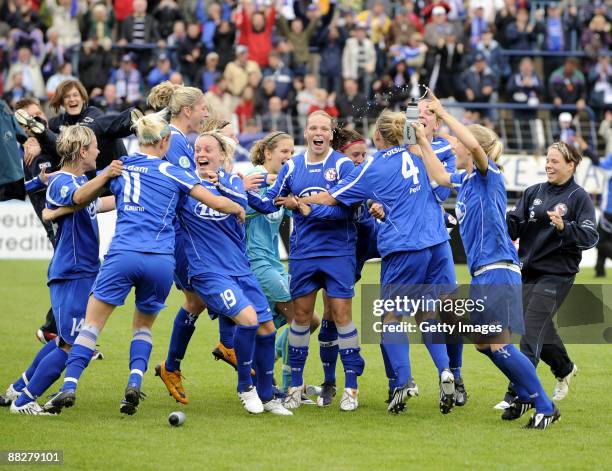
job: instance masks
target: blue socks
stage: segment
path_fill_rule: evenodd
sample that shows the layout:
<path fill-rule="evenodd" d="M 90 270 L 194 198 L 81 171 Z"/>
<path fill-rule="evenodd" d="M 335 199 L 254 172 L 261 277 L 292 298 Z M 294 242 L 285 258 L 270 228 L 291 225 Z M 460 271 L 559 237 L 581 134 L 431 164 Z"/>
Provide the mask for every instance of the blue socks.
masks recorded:
<path fill-rule="evenodd" d="M 338 345 L 340 357 L 344 367 L 345 377 L 345 388 L 358 389 L 357 377 L 361 375 L 365 366 L 365 362 L 360 354 L 358 332 L 352 320 L 346 326 L 337 326 L 338 336 Z"/>
<path fill-rule="evenodd" d="M 527 402 L 531 400 L 528 392 L 525 388 L 519 381 L 519 380 L 511 369 L 508 369 L 508 365 L 504 362 L 497 356 L 495 356 L 489 347 L 482 350 L 478 349 L 479 352 L 489 357 L 498 369 L 508 378 L 521 401 Z"/>
<path fill-rule="evenodd" d="M 50 342 L 55 346 L 53 350 L 46 355 L 39 363 L 26 388 L 24 388 L 19 398 L 15 401 L 15 405 L 20 407 L 30 402 L 35 400 L 43 394 L 60 376 L 66 365 L 66 361 L 69 354 L 57 346 L 54 342 Z"/>
<path fill-rule="evenodd" d="M 255 368 L 257 379 L 257 391 L 262 402 L 267 402 L 273 398 L 272 388 L 274 369 L 274 352 L 276 332 L 266 335 L 256 335 L 255 340 Z"/>
<path fill-rule="evenodd" d="M 130 369 L 130 373 L 128 381 L 128 387 L 135 387 L 140 388 L 142 383 L 143 376 L 147 369 L 152 347 L 152 337 L 150 329 L 146 327 L 141 327 L 133 331 L 133 336 L 130 348 L 130 359 L 129 363 Z"/>
<path fill-rule="evenodd" d="M 384 345 L 381 342 L 380 348 L 383 359 L 386 375 L 388 379 L 388 387 L 390 392 L 392 392 L 396 386 L 396 374 L 393 368 Z"/>
<path fill-rule="evenodd" d="M 461 373 L 463 350 L 464 345 L 463 340 L 461 336 L 454 336 L 447 335 L 447 341 L 446 348 L 449 361 L 449 365 L 452 372 L 456 380 L 461 378 Z"/>
<path fill-rule="evenodd" d="M 288 340 L 289 346 L 288 350 L 289 356 L 289 364 L 291 368 L 291 387 L 298 387 L 304 385 L 303 372 L 308 353 L 308 348 L 310 337 L 310 325 L 302 326 L 297 324 L 294 319 L 289 329 Z"/>
<path fill-rule="evenodd" d="M 39 364 L 44 357 L 54 349 L 58 346 L 55 339 L 42 346 L 37 353 L 34 359 L 30 365 L 18 380 L 13 383 L 13 386 L 16 391 L 20 391 L 24 389 L 28 384 L 30 380 L 34 374 Z"/>
<path fill-rule="evenodd" d="M 447 347 L 444 333 L 440 332 L 433 333 L 430 332 L 422 334 L 423 341 L 430 354 L 431 357 L 438 371 L 439 376 L 444 369 L 449 369 L 449 357 L 447 351 Z M 433 319 L 424 320 L 422 324 L 437 325 L 439 323 Z"/>
<path fill-rule="evenodd" d="M 85 324 L 77 337 L 67 359 L 63 385 L 61 391 L 72 390 L 76 390 L 78 381 L 84 370 L 88 366 L 96 347 L 96 341 L 100 331 L 94 326 L 89 324 Z"/>
<path fill-rule="evenodd" d="M 252 385 L 251 371 L 255 347 L 255 342 L 256 332 L 260 325 L 254 325 L 252 326 L 237 326 L 235 334 L 235 342 L 234 346 L 237 360 L 238 383 L 237 392 L 244 392 L 250 389 Z"/>
<path fill-rule="evenodd" d="M 236 325 L 232 319 L 221 314 L 218 318 L 219 326 L 218 324 L 219 332 L 219 340 L 226 348 L 230 349 L 234 349 L 234 341 L 235 331 Z"/>
<path fill-rule="evenodd" d="M 411 368 L 409 356 L 409 341 L 407 335 L 402 332 L 392 332 L 391 329 L 396 329 L 400 327 L 399 321 L 384 324 L 386 329 L 382 335 L 382 343 L 381 347 L 385 350 L 387 358 L 389 362 L 390 370 L 394 372 L 395 382 L 395 387 L 404 387 L 412 377 L 411 372 Z"/>
<path fill-rule="evenodd" d="M 176 371 L 180 369 L 180 363 L 184 357 L 186 350 L 195 328 L 195 323 L 198 317 L 192 315 L 182 307 L 181 307 L 176 315 L 170 341 L 169 349 L 165 363 L 165 366 L 168 371 Z"/>
<path fill-rule="evenodd" d="M 282 366 L 282 379 L 281 390 L 286 393 L 291 381 L 291 368 L 288 362 L 288 342 L 289 326 L 284 329 L 280 335 L 276 337 L 275 346 L 276 358 L 281 358 Z"/>
<path fill-rule="evenodd" d="M 326 382 L 335 384 L 336 380 L 336 364 L 339 351 L 338 342 L 338 331 L 334 322 L 330 320 L 322 320 L 322 321 L 318 337 L 320 349 L 320 356 L 324 372 L 324 381 Z"/>

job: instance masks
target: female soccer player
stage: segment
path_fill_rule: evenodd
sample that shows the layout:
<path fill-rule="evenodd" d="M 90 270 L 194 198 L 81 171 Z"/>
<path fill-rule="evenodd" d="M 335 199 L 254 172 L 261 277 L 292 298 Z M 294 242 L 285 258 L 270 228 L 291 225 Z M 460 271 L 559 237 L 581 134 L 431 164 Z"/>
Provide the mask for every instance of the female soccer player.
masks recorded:
<path fill-rule="evenodd" d="M 381 276 L 382 298 L 393 299 L 400 294 L 396 289 L 413 285 L 443 285 L 454 289 L 455 277 L 452 256 L 447 250 L 448 234 L 444 226 L 442 213 L 434 196 L 423 164 L 420 159 L 411 155 L 403 145 L 406 118 L 404 114 L 385 111 L 377 119 L 373 141 L 379 151 L 354 170 L 349 176 L 327 190 L 301 200 L 303 204 L 314 203 L 332 205 L 340 203 L 351 205 L 373 199 L 382 204 L 386 214 L 385 220 L 378 229 L 378 248 L 382 257 Z M 385 314 L 381 341 L 386 370 L 393 373 L 393 385 L 388 410 L 394 413 L 404 411 L 406 398 L 417 394 L 417 388 L 411 376 L 408 338 L 399 328 L 400 316 L 414 313 L 404 313 L 398 309 Z M 440 377 L 441 401 L 440 406 L 449 411 L 454 401 L 454 384 L 452 372 L 444 370 Z"/>
<path fill-rule="evenodd" d="M 547 182 L 528 187 L 514 209 L 507 214 L 507 221 L 510 238 L 519 238 L 519 256 L 522 262 L 525 332 L 520 344 L 521 350 L 536 366 L 541 358 L 550 368 L 557 380 L 552 399 L 558 401 L 565 398 L 568 393 L 570 381 L 577 372 L 577 367 L 570 359 L 566 349 L 556 330 L 553 319 L 572 287 L 582 256 L 582 252 L 596 245 L 598 238 L 595 222 L 595 210 L 588 193 L 575 182 L 574 174 L 583 156 L 574 147 L 558 141 L 548 148 L 546 163 Z"/>
<path fill-rule="evenodd" d="M 468 261 L 468 267 L 472 276 L 471 296 L 474 301 L 483 303 L 484 311 L 474 310 L 469 317 L 472 324 L 485 327 L 496 326 L 501 332 L 477 335 L 476 348 L 491 359 L 496 366 L 518 387 L 522 401 L 535 403 L 536 410 L 526 427 L 544 429 L 559 419 L 560 413 L 547 396 L 532 364 L 510 341 L 511 333 L 523 333 L 521 283 L 518 256 L 507 231 L 504 217 L 507 205 L 504 179 L 496 162 L 504 148 L 494 132 L 480 125 L 473 125 L 467 128 L 446 111 L 433 95 L 427 107 L 449 126 L 461 143 L 457 156 L 457 168 L 467 171 L 449 174 L 435 155 L 421 125 L 415 124 L 417 141 L 423 152 L 423 158 L 429 174 L 439 185 L 456 188 L 458 192 L 456 206 L 460 230 Z M 527 409 L 518 406 L 512 419 L 520 417 Z"/>
<path fill-rule="evenodd" d="M 121 175 L 121 162 L 115 160 L 109 168 L 89 182 L 84 173 L 95 169 L 98 150 L 96 138 L 92 130 L 84 126 L 76 125 L 64 128 L 57 142 L 57 149 L 61 159 L 61 167 L 58 173 L 50 177 L 47 195 L 47 205 L 51 208 L 68 207 L 77 209 L 58 219 L 54 254 L 48 270 L 48 282 L 51 300 L 59 336 L 42 347 L 29 367 L 8 389 L 7 396 L 14 401 L 11 405 L 11 412 L 33 415 L 47 415 L 35 400 L 58 379 L 65 366 L 68 354 L 83 323 L 88 297 L 100 265 L 99 260 L 98 227 L 95 213 L 114 209 L 114 197 L 107 197 L 93 202 L 109 179 Z"/>
<path fill-rule="evenodd" d="M 190 197 L 182 204 L 179 217 L 190 242 L 184 247 L 189 264 L 189 278 L 195 290 L 206 303 L 211 317 L 227 317 L 237 324 L 234 343 L 237 361 L 238 381 L 238 395 L 247 412 L 255 414 L 267 411 L 277 415 L 292 415 L 273 395 L 272 387 L 273 379 L 275 330 L 267 300 L 250 268 L 246 252 L 245 229 L 235 217 L 224 215 Z M 202 185 L 212 193 L 224 195 L 246 207 L 247 199 L 240 176 L 225 173 L 222 169 L 226 159 L 232 159 L 234 142 L 215 131 L 201 134 L 195 142 L 195 156 L 199 176 L 203 179 Z M 257 387 L 252 384 L 251 366 L 256 367 Z"/>
<path fill-rule="evenodd" d="M 214 195 L 200 185 L 198 177 L 161 159 L 169 148 L 171 129 L 159 115 L 150 115 L 137 120 L 136 130 L 141 152 L 123 158 L 122 178 L 112 179 L 111 188 L 117 203 L 117 222 L 114 236 L 102 267 L 92 288 L 84 324 L 69 355 L 63 386 L 60 392 L 44 405 L 47 411 L 55 412 L 75 404 L 77 383 L 88 363 L 95 346 L 97 338 L 116 306 L 123 304 L 131 288 L 135 287 L 136 308 L 133 319 L 133 336 L 130 348 L 130 374 L 120 412 L 133 415 L 137 410 L 141 396 L 142 377 L 147 368 L 152 346 L 151 328 L 159 311 L 163 308 L 172 283 L 174 267 L 174 230 L 172 224 L 181 194 L 189 194 L 214 210 L 244 218 L 244 208 L 226 198 Z"/>
<path fill-rule="evenodd" d="M 197 88 L 178 85 L 165 81 L 154 87 L 149 94 L 148 104 L 157 110 L 166 109 L 171 117 L 169 127 L 171 131 L 170 144 L 165 158 L 174 165 L 194 173 L 196 169 L 193 148 L 185 135 L 194 132 L 198 132 L 210 114 L 203 92 Z M 198 317 L 205 308 L 205 305 L 189 284 L 188 275 L 188 263 L 184 254 L 185 236 L 177 218 L 173 223 L 176 235 L 175 246 L 175 259 L 176 263 L 174 277 L 176 285 L 185 295 L 185 302 L 178 312 L 175 318 L 166 361 L 155 367 L 156 376 L 159 376 L 174 399 L 180 403 L 187 404 L 188 400 L 182 381 L 180 364 L 184 357 L 189 342 L 195 329 L 195 323 Z"/>
<path fill-rule="evenodd" d="M 330 312 L 337 328 L 340 356 L 345 370 L 345 386 L 340 405 L 341 410 L 352 411 L 358 408 L 358 394 L 357 377 L 362 374 L 365 363 L 361 356 L 357 330 L 352 319 L 351 300 L 354 295 L 355 243 L 356 231 L 350 207 L 327 208 L 317 205 L 309 207 L 297 203 L 293 196 L 300 197 L 323 192 L 351 173 L 355 165 L 347 158 L 330 148 L 334 123 L 332 118 L 326 112 L 318 111 L 309 115 L 304 133 L 307 148 L 305 152 L 294 157 L 283 166 L 274 185 L 262 196 L 249 192 L 249 206 L 266 215 L 278 211 L 278 207 L 273 200 L 294 211 L 294 229 L 292 234 L 289 261 L 290 289 L 294 304 L 294 315 L 289 334 L 289 361 L 292 371 L 291 383 L 285 404 L 289 408 L 299 408 L 304 390 L 303 370 L 308 353 L 311 326 L 318 289 L 324 288 L 328 296 Z M 322 391 L 324 405 L 330 404 L 335 391 L 334 384 L 328 384 Z M 325 364 L 326 377 L 332 376 Z"/>
<path fill-rule="evenodd" d="M 247 212 L 247 224 L 246 228 L 247 242 L 247 254 L 254 274 L 260 283 L 268 301 L 273 314 L 274 325 L 278 329 L 284 325 L 293 321 L 293 304 L 289 288 L 289 278 L 280 259 L 278 250 L 279 238 L 279 229 L 285 215 L 289 215 L 290 211 L 281 206 L 276 212 L 265 215 L 251 209 Z M 277 175 L 284 164 L 291 159 L 294 149 L 294 139 L 285 132 L 273 132 L 255 143 L 251 150 L 251 158 L 254 168 L 247 176 L 254 175 Z M 282 391 L 287 392 L 291 378 L 291 368 L 288 362 L 288 327 L 276 339 L 276 351 L 280 353 L 282 360 Z M 320 318 L 314 313 L 310 330 L 311 335 L 320 325 Z M 265 193 L 268 187 L 264 184 L 260 190 L 261 194 Z"/>

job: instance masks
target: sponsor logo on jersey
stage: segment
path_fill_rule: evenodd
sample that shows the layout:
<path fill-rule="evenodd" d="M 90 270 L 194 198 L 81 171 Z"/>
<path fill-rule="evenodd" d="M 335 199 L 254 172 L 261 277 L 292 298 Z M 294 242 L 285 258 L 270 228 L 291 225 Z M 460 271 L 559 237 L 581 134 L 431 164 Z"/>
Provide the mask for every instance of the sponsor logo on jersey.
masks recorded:
<path fill-rule="evenodd" d="M 230 214 L 221 213 L 201 203 L 197 203 L 194 209 L 194 213 L 199 217 L 203 219 L 210 220 L 215 220 L 219 221 L 228 218 Z"/>
<path fill-rule="evenodd" d="M 181 156 L 179 160 L 179 165 L 183 168 L 189 168 L 190 166 L 190 161 L 188 157 L 186 156 Z"/>
<path fill-rule="evenodd" d="M 61 187 L 60 192 L 61 197 L 64 198 L 68 195 L 69 189 L 69 187 L 65 185 Z"/>
<path fill-rule="evenodd" d="M 553 210 L 555 212 L 560 216 L 563 216 L 567 214 L 567 207 L 564 203 L 560 203 L 556 205 L 555 206 Z"/>
<path fill-rule="evenodd" d="M 336 180 L 337 178 L 337 173 L 335 168 L 327 168 L 324 173 L 324 177 L 326 180 L 331 182 Z"/>
<path fill-rule="evenodd" d="M 313 195 L 326 191 L 324 188 L 318 187 L 309 187 L 304 189 L 300 192 L 298 196 L 301 197 L 305 197 Z"/>

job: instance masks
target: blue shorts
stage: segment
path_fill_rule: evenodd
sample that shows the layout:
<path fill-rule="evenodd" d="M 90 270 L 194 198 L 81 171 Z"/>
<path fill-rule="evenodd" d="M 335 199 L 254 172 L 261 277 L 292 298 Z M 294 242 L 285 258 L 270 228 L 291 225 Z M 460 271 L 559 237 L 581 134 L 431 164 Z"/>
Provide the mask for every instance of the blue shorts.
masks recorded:
<path fill-rule="evenodd" d="M 334 298 L 354 298 L 354 291 L 356 260 L 354 255 L 349 256 L 321 257 L 293 260 L 289 260 L 289 276 L 291 297 L 295 299 L 304 296 L 322 288 L 326 290 L 328 296 Z"/>
<path fill-rule="evenodd" d="M 175 267 L 173 255 L 145 253 L 129 251 L 108 253 L 105 258 L 92 290 L 95 298 L 99 300 L 115 306 L 123 305 L 132 287 L 135 287 L 135 297 L 137 309 L 146 314 L 156 314 L 163 309 L 172 285 L 172 275 Z"/>
<path fill-rule="evenodd" d="M 470 312 L 470 322 L 475 325 L 489 326 L 497 325 L 504 329 L 510 329 L 511 333 L 524 334 L 524 328 L 521 275 L 509 269 L 500 268 L 490 270 L 472 278 L 470 289 L 470 298 L 483 306 L 483 309 L 475 309 Z"/>
<path fill-rule="evenodd" d="M 82 277 L 84 278 L 65 280 L 57 280 L 49 283 L 51 302 L 58 333 L 61 339 L 69 345 L 73 345 L 76 338 L 83 324 L 85 317 L 88 300 L 91 290 L 96 278 L 94 277 Z"/>
<path fill-rule="evenodd" d="M 267 299 L 270 308 L 272 312 L 274 324 L 277 329 L 281 327 L 287 323 L 286 317 L 276 311 L 276 304 L 280 302 L 291 302 L 291 297 L 289 287 L 289 276 L 284 270 L 276 268 L 272 266 L 260 266 L 262 267 L 252 269 L 255 276 L 260 284 Z"/>
<path fill-rule="evenodd" d="M 455 292 L 457 284 L 451 247 L 449 242 L 444 242 L 437 245 L 417 251 L 398 252 L 387 255 L 382 259 L 381 270 L 381 295 L 383 299 L 391 299 L 397 296 L 406 296 L 417 299 L 421 297 L 435 298 Z"/>
<path fill-rule="evenodd" d="M 257 280 L 254 275 L 233 276 L 215 273 L 197 274 L 191 278 L 191 283 L 195 291 L 207 305 L 209 314 L 212 319 L 216 318 L 220 314 L 229 317 L 234 317 L 247 307 L 252 306 L 256 312 L 258 322 L 262 323 L 272 320 L 272 313 L 269 307 L 268 302 Z"/>
<path fill-rule="evenodd" d="M 194 290 L 190 283 L 188 271 L 188 260 L 184 248 L 183 231 L 176 231 L 175 250 L 174 256 L 175 260 L 174 281 L 177 289 L 187 291 L 193 292 Z"/>

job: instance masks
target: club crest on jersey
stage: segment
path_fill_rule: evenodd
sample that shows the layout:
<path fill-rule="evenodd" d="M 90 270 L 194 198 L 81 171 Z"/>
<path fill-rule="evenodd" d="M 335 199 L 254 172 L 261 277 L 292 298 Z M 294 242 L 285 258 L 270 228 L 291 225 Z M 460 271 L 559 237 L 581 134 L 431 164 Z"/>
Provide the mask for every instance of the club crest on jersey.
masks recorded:
<path fill-rule="evenodd" d="M 230 216 L 227 214 L 221 213 L 201 203 L 197 203 L 194 209 L 194 213 L 199 217 L 203 219 L 212 220 L 223 220 Z"/>
<path fill-rule="evenodd" d="M 189 168 L 190 166 L 190 161 L 188 157 L 186 156 L 182 156 L 179 160 L 179 165 L 183 168 Z"/>
<path fill-rule="evenodd" d="M 555 212 L 560 216 L 563 216 L 567 214 L 567 207 L 564 203 L 560 203 L 556 205 L 555 206 L 553 210 Z"/>
<path fill-rule="evenodd" d="M 64 198 L 68 195 L 69 189 L 69 187 L 65 185 L 61 187 L 60 192 L 61 197 Z"/>
<path fill-rule="evenodd" d="M 96 201 L 94 201 L 87 206 L 87 211 L 91 219 L 92 219 L 96 218 L 97 212 L 97 205 Z"/>
<path fill-rule="evenodd" d="M 331 182 L 336 180 L 337 176 L 337 173 L 335 168 L 329 168 L 325 170 L 324 177 L 326 180 Z"/>
<path fill-rule="evenodd" d="M 542 204 L 542 200 L 538 198 L 536 198 L 533 203 L 533 206 L 538 206 Z"/>
<path fill-rule="evenodd" d="M 456 207 L 456 213 L 457 219 L 461 225 L 466 214 L 466 207 L 464 202 L 458 201 L 457 200 Z"/>

